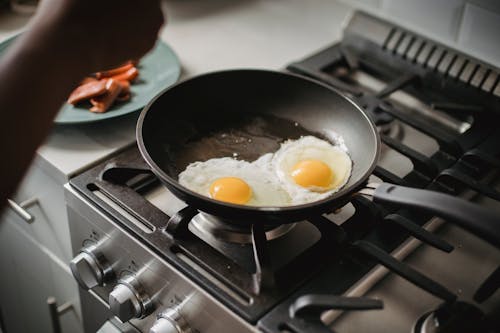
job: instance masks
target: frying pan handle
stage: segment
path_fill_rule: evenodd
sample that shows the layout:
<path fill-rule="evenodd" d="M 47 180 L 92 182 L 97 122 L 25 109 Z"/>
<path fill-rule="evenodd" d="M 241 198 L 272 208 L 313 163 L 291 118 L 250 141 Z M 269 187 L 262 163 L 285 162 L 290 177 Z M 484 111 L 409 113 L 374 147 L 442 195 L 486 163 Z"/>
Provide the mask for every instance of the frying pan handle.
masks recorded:
<path fill-rule="evenodd" d="M 395 185 L 388 183 L 383 183 L 378 185 L 373 193 L 373 202 L 398 204 L 404 206 L 416 208 L 448 220 L 475 234 L 500 249 L 500 214 L 494 212 L 460 198 L 445 194 L 433 191 L 411 188 Z"/>

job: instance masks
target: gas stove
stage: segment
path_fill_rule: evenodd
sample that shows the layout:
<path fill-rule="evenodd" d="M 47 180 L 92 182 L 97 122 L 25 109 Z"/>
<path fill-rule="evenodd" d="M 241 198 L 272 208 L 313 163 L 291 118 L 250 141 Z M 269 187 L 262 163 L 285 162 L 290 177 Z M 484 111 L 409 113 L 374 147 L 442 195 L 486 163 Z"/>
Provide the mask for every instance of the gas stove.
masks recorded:
<path fill-rule="evenodd" d="M 308 220 L 272 228 L 256 223 L 250 228 L 236 227 L 188 206 L 163 187 L 144 162 L 136 146 L 132 145 L 115 156 L 72 179 L 65 188 L 74 254 L 70 267 L 81 287 L 82 311 L 86 332 L 110 328 L 129 332 L 340 332 L 495 332 L 499 326 L 500 295 L 496 292 L 500 284 L 500 250 L 481 239 L 443 220 L 411 210 L 379 205 L 360 195 L 342 208 L 324 216 L 311 216 Z M 451 193 L 499 210 L 500 133 L 496 128 L 500 115 L 500 86 L 498 69 L 408 31 L 358 11 L 350 20 L 341 42 L 286 68 L 291 71 L 336 87 L 361 105 L 377 124 L 383 143 L 381 158 L 370 179 Z"/>

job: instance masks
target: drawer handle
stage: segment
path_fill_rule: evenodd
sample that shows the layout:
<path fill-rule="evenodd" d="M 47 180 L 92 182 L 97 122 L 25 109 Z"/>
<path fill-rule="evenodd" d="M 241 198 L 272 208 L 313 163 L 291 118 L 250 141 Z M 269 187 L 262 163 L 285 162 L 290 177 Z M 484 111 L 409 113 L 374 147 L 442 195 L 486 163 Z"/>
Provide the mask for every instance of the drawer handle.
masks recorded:
<path fill-rule="evenodd" d="M 7 199 L 9 207 L 21 218 L 28 223 L 31 224 L 35 221 L 35 217 L 29 213 L 26 209 L 38 203 L 38 199 L 37 198 L 33 198 L 27 200 L 20 203 L 19 204 L 14 201 L 11 199 Z"/>
<path fill-rule="evenodd" d="M 73 305 L 71 302 L 67 302 L 59 306 L 57 304 L 55 297 L 49 297 L 47 300 L 47 304 L 49 308 L 50 316 L 52 324 L 53 333 L 61 333 L 62 331 L 60 322 L 59 318 L 63 315 L 69 311 L 73 309 Z"/>

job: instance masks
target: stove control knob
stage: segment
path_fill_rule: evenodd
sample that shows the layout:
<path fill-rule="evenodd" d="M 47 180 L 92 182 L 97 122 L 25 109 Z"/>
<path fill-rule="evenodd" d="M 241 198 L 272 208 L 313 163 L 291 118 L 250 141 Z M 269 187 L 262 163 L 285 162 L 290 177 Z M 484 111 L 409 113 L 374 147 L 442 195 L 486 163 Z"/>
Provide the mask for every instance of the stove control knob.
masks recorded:
<path fill-rule="evenodd" d="M 153 305 L 149 297 L 145 292 L 142 286 L 134 276 L 128 275 L 126 278 L 120 279 L 109 295 L 109 303 L 110 309 L 115 316 L 119 318 L 122 322 L 126 322 L 134 318 L 143 318 L 150 314 L 153 309 Z"/>
<path fill-rule="evenodd" d="M 88 290 L 98 286 L 102 286 L 113 278 L 114 274 L 111 266 L 95 245 L 93 245 L 82 248 L 79 254 L 71 260 L 70 265 L 71 270 L 74 277 L 83 289 Z"/>
<path fill-rule="evenodd" d="M 149 333 L 192 333 L 194 332 L 189 326 L 185 319 L 184 319 L 176 308 L 169 308 L 158 315 L 157 320 L 150 329 Z"/>

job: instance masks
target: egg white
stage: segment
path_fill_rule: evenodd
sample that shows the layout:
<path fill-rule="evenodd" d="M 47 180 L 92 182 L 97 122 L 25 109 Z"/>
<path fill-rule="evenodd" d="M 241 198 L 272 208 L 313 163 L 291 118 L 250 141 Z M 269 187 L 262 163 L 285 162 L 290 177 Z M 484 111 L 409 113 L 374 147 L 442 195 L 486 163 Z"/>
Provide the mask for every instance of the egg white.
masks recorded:
<path fill-rule="evenodd" d="M 285 206 L 290 204 L 291 200 L 288 194 L 281 186 L 275 175 L 273 175 L 269 168 L 264 166 L 270 162 L 271 155 L 267 154 L 253 162 L 243 161 L 228 157 L 211 159 L 203 162 L 195 162 L 190 164 L 183 172 L 179 174 L 179 183 L 191 190 L 200 194 L 210 197 L 209 190 L 212 183 L 219 178 L 228 177 L 236 177 L 245 181 L 250 187 L 252 191 L 252 195 L 249 201 L 246 205 L 255 206 Z"/>
<path fill-rule="evenodd" d="M 292 200 L 292 204 L 302 204 L 317 201 L 325 198 L 340 190 L 348 182 L 352 169 L 352 162 L 346 151 L 338 146 L 334 146 L 328 142 L 312 136 L 306 136 L 296 140 L 289 140 L 282 144 L 279 150 L 274 153 L 271 163 L 271 167 L 278 178 L 282 186 L 287 192 Z M 322 188 L 305 188 L 295 183 L 291 175 L 294 166 L 304 160 L 318 160 L 328 165 L 334 175 L 334 180 L 326 190 Z"/>

